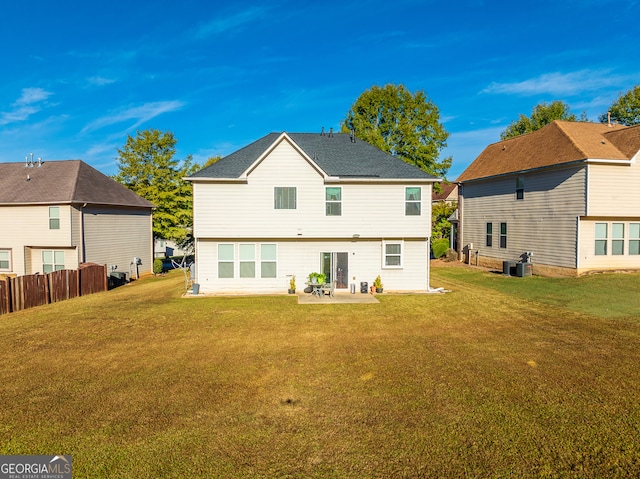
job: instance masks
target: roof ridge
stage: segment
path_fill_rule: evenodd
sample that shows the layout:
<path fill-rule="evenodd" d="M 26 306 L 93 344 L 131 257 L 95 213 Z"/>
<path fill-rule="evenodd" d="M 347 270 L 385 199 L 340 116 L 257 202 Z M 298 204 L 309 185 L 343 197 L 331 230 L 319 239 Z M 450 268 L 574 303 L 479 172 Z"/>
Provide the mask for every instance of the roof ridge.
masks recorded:
<path fill-rule="evenodd" d="M 80 174 L 80 170 L 84 162 L 80 160 L 62 160 L 65 161 L 72 162 L 76 162 L 75 175 L 70 193 L 69 201 L 73 201 L 76 197 L 76 193 L 78 189 Z"/>

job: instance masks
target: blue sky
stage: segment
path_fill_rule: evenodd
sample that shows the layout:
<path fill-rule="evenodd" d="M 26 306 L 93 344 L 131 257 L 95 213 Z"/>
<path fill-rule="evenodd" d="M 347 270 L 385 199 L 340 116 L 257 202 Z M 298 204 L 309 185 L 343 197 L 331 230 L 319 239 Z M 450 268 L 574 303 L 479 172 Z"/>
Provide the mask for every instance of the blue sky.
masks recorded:
<path fill-rule="evenodd" d="M 439 107 L 443 124 L 451 134 L 442 156 L 454 157 L 447 179 L 455 179 L 486 145 L 498 141 L 500 132 L 521 113 L 528 115 L 539 101 L 564 100 L 577 115 L 584 111 L 593 122 L 621 94 L 640 82 L 640 0 L 539 0 L 535 2 L 471 1 L 384 1 L 244 2 L 139 0 L 99 2 L 68 0 L 63 2 L 35 0 L 30 2 L 5 2 L 2 8 L 0 98 L 0 162 L 22 161 L 31 153 L 46 160 L 81 159 L 108 175 L 117 174 L 116 149 L 124 146 L 128 134 L 151 128 L 175 133 L 179 159 L 191 154 L 198 163 L 217 155 L 226 155 L 270 132 L 320 132 L 321 128 L 337 130 L 356 97 L 373 85 L 402 84 L 411 91 L 422 90 Z"/>

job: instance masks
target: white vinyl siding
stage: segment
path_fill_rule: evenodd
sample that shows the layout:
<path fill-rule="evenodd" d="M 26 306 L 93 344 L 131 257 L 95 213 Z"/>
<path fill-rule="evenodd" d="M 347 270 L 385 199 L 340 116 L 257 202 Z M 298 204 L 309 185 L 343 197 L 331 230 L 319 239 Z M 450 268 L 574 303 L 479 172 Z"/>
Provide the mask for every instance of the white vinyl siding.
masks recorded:
<path fill-rule="evenodd" d="M 430 217 L 430 202 L 425 201 L 423 216 L 405 216 L 405 184 L 346 182 L 341 185 L 341 216 L 327 216 L 325 194 L 328 186 L 321 174 L 294 149 L 288 142 L 284 141 L 250 172 L 247 183 L 209 182 L 193 182 L 194 216 L 194 236 L 198 238 L 226 238 L 233 241 L 239 238 L 295 238 L 299 239 L 320 238 L 351 238 L 357 235 L 362 238 L 383 238 L 391 235 L 414 238 L 426 238 L 430 236 L 431 227 L 430 221 L 423 221 L 426 216 Z M 296 209 L 274 209 L 274 186 L 296 186 Z M 421 197 L 431 198 L 431 183 L 421 184 Z M 375 198 L 375 211 L 376 221 L 371 221 L 372 198 Z"/>
<path fill-rule="evenodd" d="M 621 217 L 638 217 L 639 213 L 638 206 L 640 202 L 640 162 L 636 162 L 625 165 L 611 165 L 593 164 L 588 166 L 588 208 L 587 215 L 593 217 L 609 217 L 615 215 Z"/>

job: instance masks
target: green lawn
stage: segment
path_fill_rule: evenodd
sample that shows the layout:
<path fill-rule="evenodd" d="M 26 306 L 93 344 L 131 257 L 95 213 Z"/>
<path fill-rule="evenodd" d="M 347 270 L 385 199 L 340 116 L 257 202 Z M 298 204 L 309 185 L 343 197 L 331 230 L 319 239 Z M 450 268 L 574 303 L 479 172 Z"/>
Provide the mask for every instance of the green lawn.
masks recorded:
<path fill-rule="evenodd" d="M 298 305 L 292 296 L 205 298 L 182 299 L 183 281 L 179 274 L 144 280 L 115 290 L 0 317 L 0 454 L 72 454 L 75 478 L 310 477 L 639 477 L 640 465 L 640 274 L 611 274 L 572 279 L 512 278 L 464 267 L 433 267 L 431 284 L 453 291 L 443 295 L 383 295 L 379 304 L 347 305 Z"/>

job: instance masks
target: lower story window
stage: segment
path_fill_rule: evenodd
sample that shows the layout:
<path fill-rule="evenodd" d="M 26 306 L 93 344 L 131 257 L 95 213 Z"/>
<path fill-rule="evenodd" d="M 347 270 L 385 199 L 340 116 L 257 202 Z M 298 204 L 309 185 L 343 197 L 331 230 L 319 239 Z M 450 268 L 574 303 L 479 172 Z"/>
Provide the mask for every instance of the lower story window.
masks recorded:
<path fill-rule="evenodd" d="M 612 255 L 624 255 L 624 223 L 612 223 Z"/>
<path fill-rule="evenodd" d="M 403 242 L 384 241 L 383 244 L 383 261 L 382 268 L 402 268 Z"/>
<path fill-rule="evenodd" d="M 492 223 L 486 223 L 486 246 L 488 247 L 492 247 Z"/>
<path fill-rule="evenodd" d="M 0 271 L 11 271 L 11 250 L 4 249 L 0 249 Z"/>
<path fill-rule="evenodd" d="M 629 223 L 629 255 L 640 255 L 640 223 Z"/>
<path fill-rule="evenodd" d="M 261 278 L 277 278 L 277 248 L 276 244 L 261 244 L 260 248 L 261 262 Z"/>
<path fill-rule="evenodd" d="M 218 278 L 234 278 L 234 244 L 218 244 Z"/>
<path fill-rule="evenodd" d="M 43 273 L 48 273 L 65 269 L 65 252 L 63 251 L 52 250 L 50 251 L 46 250 L 42 252 Z"/>
<path fill-rule="evenodd" d="M 239 244 L 239 262 L 240 278 L 255 278 L 255 244 Z"/>
<path fill-rule="evenodd" d="M 595 223 L 595 255 L 607 255 L 607 247 L 608 227 L 608 223 Z"/>
<path fill-rule="evenodd" d="M 500 223 L 500 248 L 507 248 L 507 223 Z"/>

